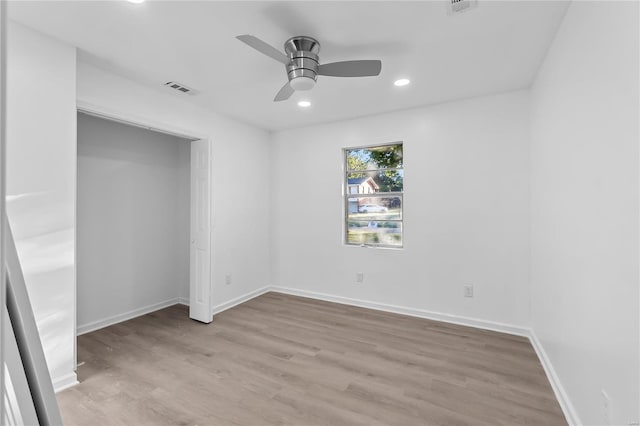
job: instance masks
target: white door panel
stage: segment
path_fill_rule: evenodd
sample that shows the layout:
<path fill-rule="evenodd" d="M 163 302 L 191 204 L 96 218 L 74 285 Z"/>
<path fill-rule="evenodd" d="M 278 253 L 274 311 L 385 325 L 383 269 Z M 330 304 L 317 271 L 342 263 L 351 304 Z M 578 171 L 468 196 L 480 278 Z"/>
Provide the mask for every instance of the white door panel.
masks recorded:
<path fill-rule="evenodd" d="M 207 323 L 212 321 L 211 310 L 211 202 L 210 155 L 209 141 L 205 140 L 191 141 L 191 221 L 190 274 L 190 318 Z"/>

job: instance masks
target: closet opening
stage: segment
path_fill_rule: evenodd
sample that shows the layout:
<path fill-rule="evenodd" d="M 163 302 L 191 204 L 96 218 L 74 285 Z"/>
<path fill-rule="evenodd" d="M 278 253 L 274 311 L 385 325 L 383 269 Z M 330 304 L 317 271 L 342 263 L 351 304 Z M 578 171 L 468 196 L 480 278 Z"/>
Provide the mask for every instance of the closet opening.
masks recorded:
<path fill-rule="evenodd" d="M 206 308 L 189 316 L 204 322 L 210 322 L 210 253 L 209 228 L 210 216 L 209 141 L 177 135 L 78 110 L 77 123 L 77 198 L 76 222 L 77 266 L 76 289 L 76 327 L 79 335 L 179 303 L 194 306 L 189 300 L 195 298 Z M 196 241 L 199 233 L 206 233 L 206 241 Z"/>

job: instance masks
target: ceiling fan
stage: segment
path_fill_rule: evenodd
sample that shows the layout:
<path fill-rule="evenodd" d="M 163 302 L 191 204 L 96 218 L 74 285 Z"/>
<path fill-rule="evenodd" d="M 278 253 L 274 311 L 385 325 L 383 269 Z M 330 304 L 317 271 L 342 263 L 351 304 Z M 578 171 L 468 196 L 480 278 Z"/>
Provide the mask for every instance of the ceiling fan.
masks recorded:
<path fill-rule="evenodd" d="M 313 88 L 319 75 L 338 77 L 355 77 L 376 76 L 380 74 L 382 64 L 380 60 L 359 60 L 336 62 L 324 64 L 320 64 L 318 54 L 321 45 L 314 38 L 306 36 L 298 36 L 290 38 L 285 42 L 284 47 L 286 54 L 254 36 L 250 35 L 241 35 L 236 38 L 262 53 L 280 62 L 286 66 L 289 81 L 281 88 L 274 98 L 276 102 L 286 100 L 296 91 L 309 90 Z"/>

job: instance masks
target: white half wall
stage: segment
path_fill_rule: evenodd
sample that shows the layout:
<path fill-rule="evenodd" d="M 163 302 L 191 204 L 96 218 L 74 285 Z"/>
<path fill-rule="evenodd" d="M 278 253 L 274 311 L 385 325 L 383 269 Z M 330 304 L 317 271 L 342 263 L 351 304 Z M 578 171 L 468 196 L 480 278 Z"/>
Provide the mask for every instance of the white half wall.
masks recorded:
<path fill-rule="evenodd" d="M 270 160 L 269 134 L 265 131 L 198 107 L 186 101 L 184 94 L 174 93 L 162 87 L 152 88 L 79 61 L 78 66 L 78 100 L 82 106 L 90 106 L 108 115 L 113 115 L 161 129 L 168 127 L 185 135 L 208 138 L 213 142 L 212 156 L 213 170 L 212 192 L 213 197 L 212 216 L 213 227 L 212 244 L 212 306 L 223 304 L 268 285 L 270 272 L 269 233 L 269 172 L 272 167 Z M 225 284 L 225 275 L 231 275 L 231 285 Z"/>
<path fill-rule="evenodd" d="M 175 300 L 188 293 L 189 280 L 190 141 L 180 138 L 83 114 L 78 114 L 77 273 L 77 322 L 79 331 L 129 312 Z"/>
<path fill-rule="evenodd" d="M 532 89 L 532 269 L 531 278 L 533 330 L 557 376 L 574 417 L 570 422 L 592 425 L 628 425 L 640 421 L 639 284 L 639 157 L 639 35 L 638 2 L 572 2 Z M 610 397 L 611 414 L 608 420 L 605 412 L 602 390 Z"/>
<path fill-rule="evenodd" d="M 7 208 L 27 286 L 49 369 L 56 388 L 75 382 L 75 202 L 76 180 L 76 52 L 74 47 L 63 44 L 17 24 L 11 22 L 8 27 L 7 120 Z"/>
<path fill-rule="evenodd" d="M 519 327 L 529 325 L 529 98 L 526 90 L 506 94 L 479 98 L 330 124 L 280 132 L 273 134 L 272 216 L 273 285 L 293 291 L 322 294 L 372 305 L 390 305 L 410 310 L 445 314 L 452 319 L 477 320 Z M 343 245 L 343 148 L 403 141 L 405 158 L 404 249 L 365 248 Z M 463 284 L 474 284 L 474 298 L 463 298 Z M 358 270 L 364 272 L 364 283 L 355 283 Z"/>

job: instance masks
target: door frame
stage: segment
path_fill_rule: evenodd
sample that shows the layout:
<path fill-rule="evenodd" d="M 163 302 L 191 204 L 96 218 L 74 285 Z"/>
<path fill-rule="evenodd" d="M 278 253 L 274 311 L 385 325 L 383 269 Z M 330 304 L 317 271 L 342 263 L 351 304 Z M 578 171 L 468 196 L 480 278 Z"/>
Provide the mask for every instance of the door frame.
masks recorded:
<path fill-rule="evenodd" d="M 0 422 L 4 422 L 5 416 L 5 378 L 4 367 L 5 335 L 3 322 L 5 317 L 6 307 L 5 248 L 4 240 L 5 234 L 4 228 L 6 210 L 5 189 L 6 161 L 5 157 L 6 149 L 6 78 L 7 70 L 6 66 L 7 52 L 7 6 L 6 2 L 0 1 L 0 319 L 0 362 Z"/>
<path fill-rule="evenodd" d="M 211 136 L 202 134 L 199 130 L 179 128 L 169 123 L 157 122 L 121 111 L 117 111 L 82 100 L 78 99 L 76 102 L 76 108 L 78 112 L 121 123 L 167 134 L 190 140 L 191 142 L 203 140 L 208 142 L 209 152 L 213 153 L 213 142 Z M 213 242 L 212 236 L 213 226 L 213 218 L 211 217 L 210 221 L 209 258 L 209 277 L 208 290 L 209 296 L 208 301 L 209 307 L 208 312 L 213 313 L 212 302 L 213 283 L 212 280 L 213 272 L 212 268 Z M 212 174 L 212 159 L 210 154 L 209 163 L 209 175 L 210 191 L 212 188 L 213 181 Z M 212 216 L 213 211 L 213 195 L 211 190 L 209 196 L 209 211 Z M 211 322 L 214 316 L 210 314 L 207 321 L 198 320 L 205 322 Z M 77 348 L 74 348 L 75 357 L 77 363 Z M 193 297 L 190 284 L 190 301 Z M 74 298 L 78 290 L 74 287 Z M 77 318 L 75 324 L 77 337 Z M 190 248 L 190 265 L 192 254 Z M 190 231 L 191 229 L 191 214 L 190 216 Z M 77 286 L 76 282 L 73 287 Z"/>

